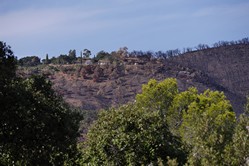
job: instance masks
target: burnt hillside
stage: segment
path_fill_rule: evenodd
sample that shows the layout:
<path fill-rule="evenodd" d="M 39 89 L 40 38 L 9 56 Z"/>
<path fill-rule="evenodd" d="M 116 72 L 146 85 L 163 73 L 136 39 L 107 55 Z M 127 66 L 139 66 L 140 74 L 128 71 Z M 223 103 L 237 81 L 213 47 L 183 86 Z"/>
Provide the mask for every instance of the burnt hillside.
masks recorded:
<path fill-rule="evenodd" d="M 245 97 L 249 94 L 249 44 L 241 44 L 239 45 L 223 46 L 221 47 L 202 50 L 189 53 L 173 58 L 173 61 L 181 66 L 198 70 L 205 74 L 209 77 L 210 81 L 208 84 L 216 85 L 216 89 L 219 90 L 224 91 L 229 99 L 230 99 L 234 107 L 238 110 L 243 109 L 243 105 L 245 101 Z"/>
<path fill-rule="evenodd" d="M 141 92 L 141 85 L 148 82 L 149 79 L 153 78 L 158 80 L 162 80 L 169 77 L 177 78 L 180 91 L 184 90 L 191 86 L 195 86 L 201 92 L 208 88 L 215 90 L 223 91 L 231 102 L 237 114 L 242 112 L 246 97 L 249 92 L 249 44 L 236 44 L 238 45 L 222 46 L 215 48 L 211 48 L 190 52 L 173 57 L 164 59 L 147 59 L 127 58 L 118 63 L 99 63 L 87 65 L 76 64 L 66 65 L 46 65 L 35 67 L 19 68 L 18 74 L 25 76 L 33 74 L 46 74 L 54 84 L 54 88 L 58 93 L 62 95 L 67 102 L 77 107 L 88 110 L 94 110 L 116 106 L 133 101 L 136 94 Z"/>

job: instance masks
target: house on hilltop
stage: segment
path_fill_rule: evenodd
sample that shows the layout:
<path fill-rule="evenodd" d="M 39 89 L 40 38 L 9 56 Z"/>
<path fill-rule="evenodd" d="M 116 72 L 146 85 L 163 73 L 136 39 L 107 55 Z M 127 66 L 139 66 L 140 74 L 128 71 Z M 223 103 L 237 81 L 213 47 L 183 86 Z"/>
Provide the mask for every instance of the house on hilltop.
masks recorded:
<path fill-rule="evenodd" d="M 98 61 L 98 65 L 102 65 L 100 66 L 105 65 L 110 65 L 111 64 L 110 60 L 106 59 L 102 59 Z"/>
<path fill-rule="evenodd" d="M 143 65 L 147 63 L 143 60 L 136 57 L 127 57 L 125 58 L 124 58 L 123 62 L 125 63 L 123 64 L 130 65 Z"/>
<path fill-rule="evenodd" d="M 85 60 L 84 65 L 92 65 L 92 63 L 93 65 L 92 60 L 88 59 L 89 60 Z"/>

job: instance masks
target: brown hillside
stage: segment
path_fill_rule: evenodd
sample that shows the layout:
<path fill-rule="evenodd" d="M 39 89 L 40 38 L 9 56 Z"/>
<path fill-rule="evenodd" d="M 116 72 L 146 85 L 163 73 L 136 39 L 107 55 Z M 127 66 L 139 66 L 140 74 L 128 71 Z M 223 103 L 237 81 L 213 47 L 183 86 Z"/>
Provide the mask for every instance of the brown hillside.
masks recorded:
<path fill-rule="evenodd" d="M 173 58 L 174 62 L 181 65 L 185 67 L 193 68 L 200 71 L 208 76 L 211 81 L 207 84 L 216 85 L 217 90 L 224 91 L 227 96 L 231 101 L 235 109 L 239 112 L 243 109 L 243 106 L 245 102 L 245 98 L 249 93 L 249 45 L 243 44 L 239 45 L 225 46 L 222 47 L 209 49 L 187 53 L 181 56 Z"/>
<path fill-rule="evenodd" d="M 141 85 L 148 82 L 149 79 L 153 78 L 158 80 L 162 80 L 169 77 L 177 78 L 180 90 L 185 90 L 191 86 L 195 86 L 201 92 L 208 88 L 223 91 L 227 95 L 238 115 L 243 109 L 243 104 L 245 104 L 245 98 L 249 91 L 249 45 L 234 45 L 191 52 L 172 58 L 165 60 L 156 60 L 136 61 L 136 59 L 125 60 L 120 64 L 104 64 L 82 65 L 77 64 L 71 65 L 49 65 L 41 67 L 29 68 L 20 68 L 19 73 L 24 76 L 41 73 L 46 74 L 54 84 L 55 90 L 62 95 L 67 102 L 75 106 L 88 110 L 93 110 L 117 106 L 125 103 L 134 101 L 135 95 L 141 92 Z"/>

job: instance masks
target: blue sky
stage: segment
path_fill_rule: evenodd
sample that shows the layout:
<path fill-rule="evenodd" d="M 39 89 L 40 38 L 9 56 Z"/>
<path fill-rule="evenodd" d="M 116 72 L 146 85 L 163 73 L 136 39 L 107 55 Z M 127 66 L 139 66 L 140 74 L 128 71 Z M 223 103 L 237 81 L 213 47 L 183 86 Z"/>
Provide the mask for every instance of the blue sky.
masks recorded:
<path fill-rule="evenodd" d="M 24 56 L 35 55 L 44 58 L 47 52 L 50 57 L 62 54 L 67 54 L 70 49 L 76 49 L 78 56 L 80 51 L 86 48 L 90 50 L 95 54 L 102 50 L 110 52 L 125 46 L 131 51 L 136 50 L 149 51 L 164 51 L 177 48 L 181 49 L 185 47 L 193 47 L 201 43 L 210 45 L 221 40 L 229 41 L 249 37 L 249 0 L 143 0 L 42 0 L 0 0 L 0 40 L 5 42 L 12 47 L 15 54 L 19 58 Z"/>

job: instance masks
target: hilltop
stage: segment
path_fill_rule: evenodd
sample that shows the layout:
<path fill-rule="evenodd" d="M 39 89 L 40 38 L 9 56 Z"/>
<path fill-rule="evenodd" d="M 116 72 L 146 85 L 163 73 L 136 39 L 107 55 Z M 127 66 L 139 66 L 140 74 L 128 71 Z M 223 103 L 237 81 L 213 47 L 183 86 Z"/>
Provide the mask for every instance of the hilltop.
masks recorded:
<path fill-rule="evenodd" d="M 208 89 L 223 91 L 231 102 L 237 114 L 241 112 L 246 101 L 246 97 L 249 93 L 249 43 L 238 43 L 236 44 L 224 44 L 212 48 L 199 46 L 201 49 L 179 53 L 175 51 L 174 56 L 169 56 L 165 54 L 155 57 L 151 56 L 149 52 L 145 53 L 144 56 L 137 56 L 139 52 L 131 53 L 121 56 L 124 52 L 116 55 L 116 59 L 105 58 L 101 60 L 89 61 L 89 59 L 84 59 L 84 62 L 71 64 L 50 64 L 31 67 L 19 67 L 18 74 L 26 77 L 33 74 L 44 74 L 53 82 L 53 86 L 57 93 L 63 96 L 66 101 L 72 105 L 87 110 L 93 110 L 104 109 L 110 107 L 115 107 L 125 103 L 134 101 L 136 94 L 141 92 L 142 84 L 147 83 L 149 79 L 153 78 L 157 80 L 162 80 L 166 78 L 173 77 L 177 79 L 180 91 L 186 90 L 188 87 L 195 86 L 201 92 Z"/>

